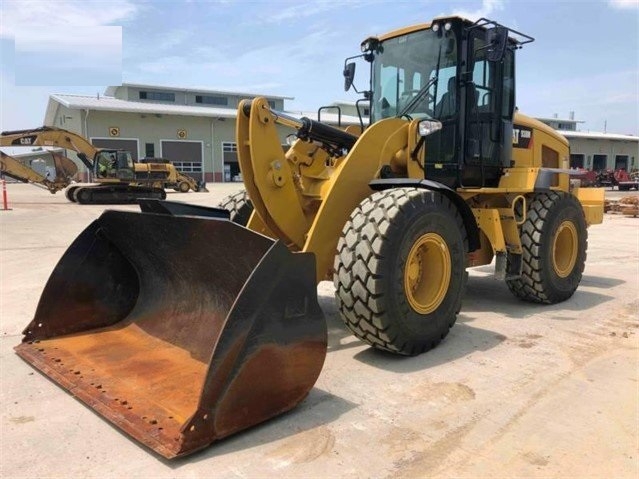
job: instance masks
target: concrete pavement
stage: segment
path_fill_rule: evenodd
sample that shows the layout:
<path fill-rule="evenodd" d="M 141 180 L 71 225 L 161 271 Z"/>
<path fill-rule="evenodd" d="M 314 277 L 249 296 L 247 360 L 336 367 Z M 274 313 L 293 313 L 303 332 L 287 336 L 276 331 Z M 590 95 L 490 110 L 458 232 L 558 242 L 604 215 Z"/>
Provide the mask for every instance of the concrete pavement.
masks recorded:
<path fill-rule="evenodd" d="M 307 399 L 294 411 L 220 442 L 194 455 L 170 463 L 150 453 L 18 358 L 12 350 L 33 315 L 43 286 L 59 258 L 76 235 L 105 209 L 101 206 L 82 206 L 68 203 L 62 194 L 53 195 L 29 185 L 8 185 L 12 211 L 0 213 L 0 405 L 0 477 L 57 478 L 333 477 L 362 478 L 418 477 L 638 477 L 639 405 L 638 343 L 639 219 L 607 214 L 604 224 L 590 228 L 588 259 L 582 284 L 571 300 L 554 306 L 538 306 L 515 300 L 504 283 L 493 279 L 490 266 L 472 269 L 462 311 L 448 338 L 432 352 L 413 358 L 399 358 L 372 350 L 354 338 L 341 323 L 334 304 L 332 283 L 319 284 L 319 297 L 329 325 L 329 353 L 320 378 Z M 242 186 L 235 184 L 210 184 L 210 193 L 169 194 L 169 198 L 210 206 Z M 138 210 L 134 205 L 108 208 Z"/>

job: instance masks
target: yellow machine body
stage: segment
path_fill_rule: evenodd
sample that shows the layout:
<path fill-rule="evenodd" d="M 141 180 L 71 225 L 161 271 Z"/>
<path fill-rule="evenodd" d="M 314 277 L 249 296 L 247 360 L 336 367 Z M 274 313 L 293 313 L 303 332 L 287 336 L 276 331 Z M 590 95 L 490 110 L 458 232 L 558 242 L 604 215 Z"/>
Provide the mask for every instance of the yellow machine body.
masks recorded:
<path fill-rule="evenodd" d="M 317 263 L 317 280 L 329 279 L 333 274 L 332 265 L 340 232 L 351 212 L 362 200 L 371 194 L 369 183 L 378 177 L 382 167 L 389 166 L 395 175 L 406 178 L 423 178 L 423 171 L 410 156 L 418 141 L 418 122 L 395 118 L 381 120 L 367 128 L 346 156 L 329 156 L 320 146 L 298 139 L 285 154 L 282 149 L 275 125 L 287 123 L 270 110 L 267 99 L 258 98 L 250 102 L 250 114 L 246 115 L 242 105 L 238 108 L 237 129 L 238 159 L 247 191 L 256 210 L 249 226 L 283 240 L 291 250 L 314 252 Z M 526 219 L 515 214 L 515 207 L 534 195 L 541 174 L 546 176 L 552 190 L 574 193 L 582 205 L 588 224 L 602 223 L 603 215 L 603 189 L 571 187 L 568 166 L 569 146 L 565 138 L 541 122 L 521 114 L 516 114 L 514 124 L 532 129 L 530 148 L 513 148 L 513 167 L 505 169 L 497 188 L 458 188 L 457 193 L 471 207 L 482 235 L 482 248 L 469 254 L 469 267 L 489 264 L 497 252 L 522 252 L 517 227 Z"/>

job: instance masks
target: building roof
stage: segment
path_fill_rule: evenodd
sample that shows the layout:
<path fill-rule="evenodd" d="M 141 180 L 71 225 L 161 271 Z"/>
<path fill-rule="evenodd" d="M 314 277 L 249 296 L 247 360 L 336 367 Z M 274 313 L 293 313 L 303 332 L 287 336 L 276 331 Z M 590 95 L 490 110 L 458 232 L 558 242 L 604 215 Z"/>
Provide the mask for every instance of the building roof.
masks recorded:
<path fill-rule="evenodd" d="M 70 109 L 108 111 L 147 114 L 157 114 L 206 117 L 217 118 L 235 118 L 237 114 L 237 108 L 226 108 L 203 106 L 180 105 L 149 102 L 128 101 L 108 96 L 92 96 L 65 94 L 51 94 L 45 116 L 45 125 L 53 125 L 56 109 L 56 102 Z M 337 123 L 338 115 L 334 113 L 322 113 L 322 119 L 330 123 Z M 346 124 L 359 124 L 359 118 L 352 116 L 342 115 L 342 122 Z M 316 112 L 286 112 L 294 116 L 316 118 Z"/>
<path fill-rule="evenodd" d="M 568 138 L 581 138 L 597 140 L 621 140 L 639 142 L 639 136 L 630 135 L 596 132 L 568 131 L 556 130 L 561 134 Z"/>
<path fill-rule="evenodd" d="M 543 122 L 549 121 L 552 122 L 571 123 L 575 124 L 580 123 L 585 123 L 585 121 L 579 120 L 570 119 L 554 118 L 538 117 L 534 117 L 537 119 Z"/>
<path fill-rule="evenodd" d="M 106 96 L 114 96 L 117 88 L 122 87 L 143 88 L 159 90 L 164 90 L 181 92 L 200 93 L 206 93 L 246 97 L 253 97 L 258 96 L 256 93 L 251 93 L 232 91 L 220 90 L 216 90 L 205 88 L 183 87 L 179 87 L 164 85 L 141 84 L 133 83 L 122 83 L 122 85 L 116 86 L 110 86 L 106 88 L 105 93 Z M 270 99 L 293 100 L 294 97 L 261 94 L 260 94 L 259 96 L 264 96 Z"/>
<path fill-rule="evenodd" d="M 147 102 L 128 101 L 108 96 L 92 96 L 65 94 L 51 94 L 47 111 L 46 120 L 49 121 L 53 119 L 49 117 L 49 110 L 52 106 L 52 101 L 59 103 L 68 108 L 73 109 L 82 109 L 112 111 L 146 114 L 165 114 L 195 116 L 202 116 L 222 118 L 234 118 L 236 115 L 236 108 L 225 108 L 215 107 L 182 105 Z"/>

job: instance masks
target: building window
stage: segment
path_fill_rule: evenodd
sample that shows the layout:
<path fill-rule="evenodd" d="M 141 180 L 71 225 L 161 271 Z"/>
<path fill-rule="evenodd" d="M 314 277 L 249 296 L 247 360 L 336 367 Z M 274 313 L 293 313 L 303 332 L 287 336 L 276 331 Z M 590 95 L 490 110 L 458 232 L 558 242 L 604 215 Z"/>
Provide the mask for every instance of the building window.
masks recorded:
<path fill-rule="evenodd" d="M 219 96 L 201 95 L 196 95 L 195 99 L 196 103 L 202 104 L 206 104 L 222 106 L 228 106 L 228 97 Z"/>
<path fill-rule="evenodd" d="M 570 167 L 573 168 L 584 168 L 584 154 L 570 154 Z"/>
<path fill-rule="evenodd" d="M 150 158 L 155 157 L 154 148 L 154 143 L 146 143 L 145 146 L 145 157 Z"/>
<path fill-rule="evenodd" d="M 268 100 L 269 107 L 272 109 L 275 109 L 276 108 L 275 101 L 271 100 Z"/>
<path fill-rule="evenodd" d="M 628 155 L 616 155 L 615 160 L 615 170 L 623 169 L 627 171 L 629 171 L 629 159 Z"/>
<path fill-rule="evenodd" d="M 169 92 L 147 91 L 139 91 L 139 98 L 145 100 L 165 101 L 174 102 L 175 100 L 175 94 Z"/>
<path fill-rule="evenodd" d="M 202 162 L 182 162 L 172 161 L 172 163 L 178 171 L 185 173 L 197 173 L 202 172 Z"/>
<path fill-rule="evenodd" d="M 592 168 L 594 171 L 598 171 L 607 169 L 607 155 L 606 155 L 597 154 L 593 155 L 593 164 Z"/>

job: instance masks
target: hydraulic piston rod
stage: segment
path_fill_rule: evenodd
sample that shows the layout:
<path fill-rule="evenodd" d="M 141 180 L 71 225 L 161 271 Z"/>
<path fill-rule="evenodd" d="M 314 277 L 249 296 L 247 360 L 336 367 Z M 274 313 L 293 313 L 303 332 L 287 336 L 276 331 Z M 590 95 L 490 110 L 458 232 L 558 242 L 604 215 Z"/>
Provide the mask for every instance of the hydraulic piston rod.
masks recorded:
<path fill-rule="evenodd" d="M 276 123 L 296 129 L 298 138 L 309 141 L 315 141 L 333 146 L 337 148 L 351 149 L 357 140 L 357 137 L 340 129 L 306 117 L 298 118 L 276 110 L 268 109 Z M 246 116 L 250 116 L 250 111 L 252 102 L 244 102 L 243 111 Z"/>

